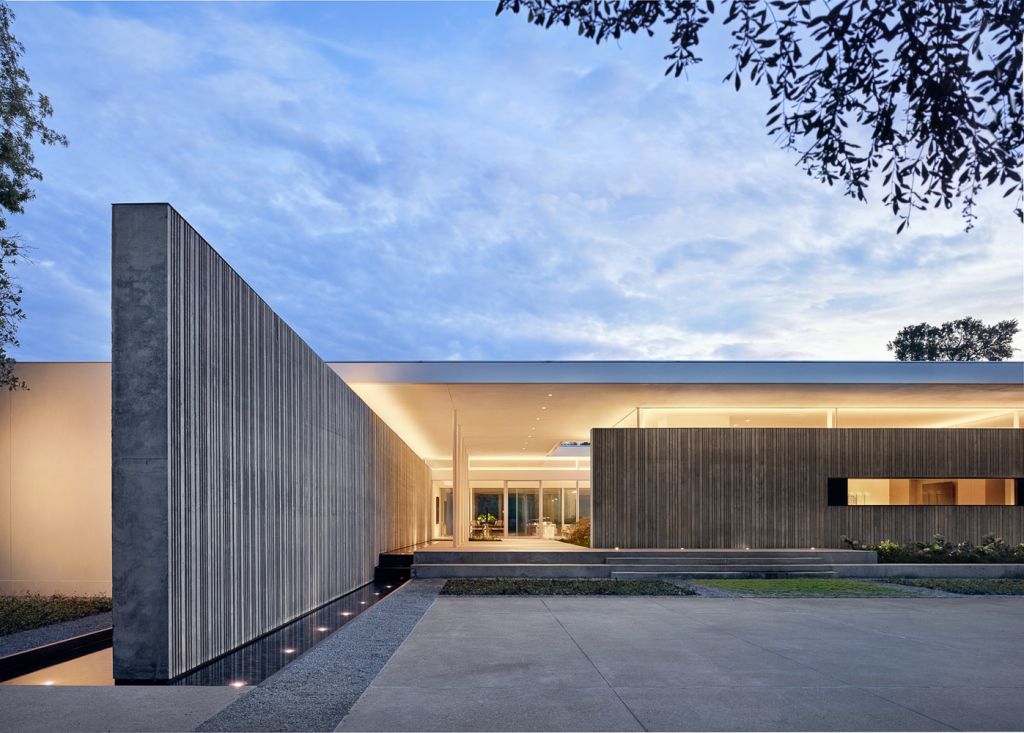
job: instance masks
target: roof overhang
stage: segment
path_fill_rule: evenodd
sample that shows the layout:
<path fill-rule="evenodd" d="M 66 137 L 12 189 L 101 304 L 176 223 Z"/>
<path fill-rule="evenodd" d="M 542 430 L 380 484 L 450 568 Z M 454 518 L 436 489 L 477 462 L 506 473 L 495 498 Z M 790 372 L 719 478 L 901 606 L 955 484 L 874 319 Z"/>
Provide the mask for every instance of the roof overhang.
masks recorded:
<path fill-rule="evenodd" d="M 675 384 L 921 384 L 1024 385 L 1024 362 L 918 362 L 754 361 L 399 361 L 395 362 L 328 362 L 346 382 L 389 384 Z"/>

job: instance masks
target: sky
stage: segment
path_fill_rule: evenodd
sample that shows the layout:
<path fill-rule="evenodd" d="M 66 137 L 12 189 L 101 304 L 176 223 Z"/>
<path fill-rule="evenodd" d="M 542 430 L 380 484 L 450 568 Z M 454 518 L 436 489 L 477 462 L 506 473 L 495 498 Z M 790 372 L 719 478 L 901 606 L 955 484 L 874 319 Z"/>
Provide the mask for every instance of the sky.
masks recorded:
<path fill-rule="evenodd" d="M 540 29 L 513 15 L 494 16 L 494 3 L 247 4 L 15 3 L 14 33 L 27 47 L 24 63 L 35 90 L 49 96 L 55 110 L 52 126 L 69 136 L 69 148 L 39 148 L 36 159 L 45 176 L 24 215 L 10 219 L 32 258 L 16 267 L 25 295 L 19 360 L 108 360 L 110 355 L 110 204 L 169 201 L 292 327 L 326 360 L 769 359 L 890 360 L 885 345 L 903 325 L 972 315 L 988 321 L 1024 317 L 1024 245 L 1011 200 L 985 196 L 976 228 L 967 233 L 956 211 L 916 215 L 909 230 L 896 236 L 897 221 L 875 195 L 866 205 L 806 176 L 763 132 L 768 97 L 759 89 L 722 84 L 731 60 L 721 28 L 710 27 L 700 47 L 705 60 L 684 78 L 664 77 L 667 37 L 629 38 L 599 47 L 564 28 Z"/>

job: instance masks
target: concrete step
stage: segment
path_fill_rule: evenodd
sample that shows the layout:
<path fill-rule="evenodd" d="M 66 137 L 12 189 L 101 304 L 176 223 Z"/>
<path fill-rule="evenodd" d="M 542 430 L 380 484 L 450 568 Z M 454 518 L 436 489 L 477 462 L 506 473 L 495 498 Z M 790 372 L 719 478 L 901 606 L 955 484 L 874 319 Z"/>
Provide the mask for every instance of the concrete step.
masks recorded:
<path fill-rule="evenodd" d="M 659 572 L 614 571 L 610 574 L 613 579 L 623 579 L 666 578 L 688 580 L 715 579 L 775 579 L 798 578 L 834 578 L 838 576 L 832 571 L 797 571 L 793 572 L 777 570 L 760 572 L 723 571 Z"/>
<path fill-rule="evenodd" d="M 734 563 L 727 565 L 705 565 L 697 563 L 678 563 L 672 564 L 608 564 L 612 574 L 623 572 L 658 573 L 681 572 L 685 573 L 694 572 L 722 572 L 767 573 L 818 572 L 832 572 L 832 566 L 820 563 L 797 563 L 786 565 L 775 565 L 760 563 Z"/>
<path fill-rule="evenodd" d="M 601 564 L 545 564 L 531 563 L 497 564 L 440 563 L 422 564 L 416 563 L 412 569 L 412 577 L 417 578 L 488 578 L 505 577 L 528 578 L 609 578 L 609 566 Z"/>
<path fill-rule="evenodd" d="M 736 557 L 717 556 L 713 557 L 692 557 L 682 553 L 662 557 L 644 556 L 635 557 L 631 556 L 616 556 L 607 558 L 607 564 L 638 565 L 676 564 L 699 565 L 722 565 L 745 564 L 777 565 L 782 566 L 790 565 L 827 564 L 821 556 L 796 556 L 783 558 L 777 557 L 748 556 Z"/>
<path fill-rule="evenodd" d="M 473 564 L 587 564 L 604 565 L 605 555 L 599 552 L 577 551 L 503 551 L 499 550 L 473 551 L 422 551 L 414 553 L 414 565 L 454 564 L 458 563 Z"/>

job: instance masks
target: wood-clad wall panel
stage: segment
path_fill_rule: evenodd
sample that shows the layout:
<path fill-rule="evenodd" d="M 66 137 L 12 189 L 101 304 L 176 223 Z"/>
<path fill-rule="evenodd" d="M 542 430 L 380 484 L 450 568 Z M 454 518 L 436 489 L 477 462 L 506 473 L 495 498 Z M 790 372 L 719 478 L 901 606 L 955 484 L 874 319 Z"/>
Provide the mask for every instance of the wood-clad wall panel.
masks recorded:
<path fill-rule="evenodd" d="M 1024 476 L 1024 431 L 972 429 L 651 428 L 647 429 L 595 429 L 592 433 L 594 547 L 690 547 L 694 548 L 777 547 L 839 547 L 844 533 L 865 541 L 927 539 L 939 531 L 951 539 L 977 541 L 990 530 L 1013 542 L 1024 542 L 1024 506 L 971 507 L 827 506 L 828 477 L 981 477 L 1004 478 Z"/>

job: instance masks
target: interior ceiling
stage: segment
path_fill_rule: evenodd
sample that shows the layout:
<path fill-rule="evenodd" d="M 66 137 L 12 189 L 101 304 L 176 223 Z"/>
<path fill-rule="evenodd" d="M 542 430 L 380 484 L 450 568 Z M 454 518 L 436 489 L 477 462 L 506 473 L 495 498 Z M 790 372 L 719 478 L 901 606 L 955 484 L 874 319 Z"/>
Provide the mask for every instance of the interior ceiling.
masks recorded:
<path fill-rule="evenodd" d="M 611 427 L 638 407 L 711 408 L 991 408 L 1024 409 L 1024 388 L 1018 385 L 866 385 L 590 384 L 445 384 L 360 382 L 347 380 L 355 392 L 423 459 L 451 459 L 453 411 L 457 411 L 468 449 L 474 459 L 505 457 L 519 460 L 544 458 L 561 440 L 587 441 L 592 427 Z"/>

